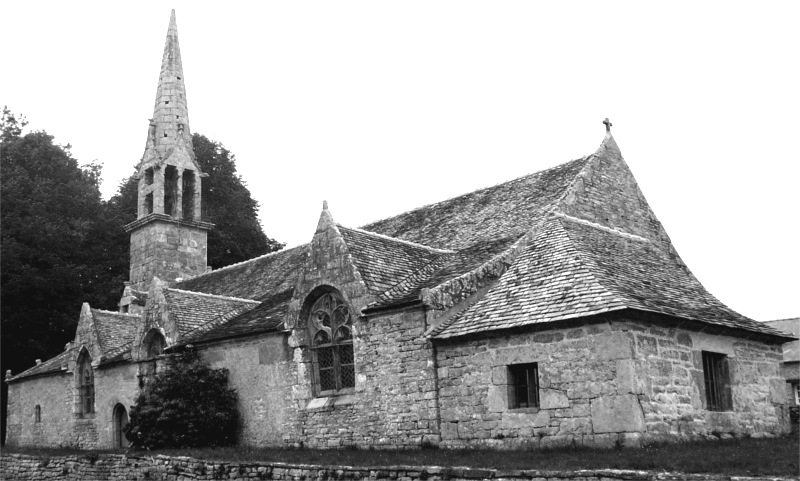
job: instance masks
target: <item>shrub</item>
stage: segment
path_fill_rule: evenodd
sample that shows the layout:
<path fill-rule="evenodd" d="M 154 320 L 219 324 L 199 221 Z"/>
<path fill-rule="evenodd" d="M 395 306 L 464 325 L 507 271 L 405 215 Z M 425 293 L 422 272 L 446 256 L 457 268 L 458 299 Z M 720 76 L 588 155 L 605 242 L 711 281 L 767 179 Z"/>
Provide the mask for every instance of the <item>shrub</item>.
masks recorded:
<path fill-rule="evenodd" d="M 130 412 L 129 421 L 124 432 L 132 447 L 152 449 L 163 448 L 207 447 L 232 445 L 235 441 L 239 426 L 239 417 L 236 391 L 228 387 L 228 369 L 211 369 L 193 349 L 173 356 L 168 369 L 158 374 L 144 386 Z"/>

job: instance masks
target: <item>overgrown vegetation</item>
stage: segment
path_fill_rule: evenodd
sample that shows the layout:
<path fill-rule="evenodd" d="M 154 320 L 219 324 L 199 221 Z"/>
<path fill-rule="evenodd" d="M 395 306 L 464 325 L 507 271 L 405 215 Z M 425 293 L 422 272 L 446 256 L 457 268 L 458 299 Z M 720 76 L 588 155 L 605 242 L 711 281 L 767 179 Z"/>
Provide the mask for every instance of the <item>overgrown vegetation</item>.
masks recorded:
<path fill-rule="evenodd" d="M 800 476 L 798 435 L 794 435 L 768 439 L 737 439 L 701 442 L 650 445 L 640 449 L 605 450 L 574 447 L 529 451 L 461 450 L 429 449 L 414 451 L 283 449 L 236 447 L 209 449 L 159 450 L 146 455 L 162 454 L 176 456 L 188 456 L 200 459 L 231 462 L 279 462 L 295 464 L 366 466 L 428 466 L 488 468 L 502 470 L 526 469 L 537 470 L 570 471 L 585 469 L 616 469 L 662 471 L 690 473 L 711 473 L 744 476 L 751 475 Z M 15 448 L 8 451 L 37 455 L 41 457 L 84 453 L 86 451 L 26 449 Z M 135 456 L 137 451 L 127 453 Z"/>
<path fill-rule="evenodd" d="M 232 445 L 235 441 L 239 426 L 239 416 L 236 391 L 228 387 L 228 369 L 211 369 L 193 349 L 171 357 L 169 368 L 150 379 L 140 394 L 130 412 L 130 421 L 123 432 L 134 447 L 147 449 L 222 446 Z"/>

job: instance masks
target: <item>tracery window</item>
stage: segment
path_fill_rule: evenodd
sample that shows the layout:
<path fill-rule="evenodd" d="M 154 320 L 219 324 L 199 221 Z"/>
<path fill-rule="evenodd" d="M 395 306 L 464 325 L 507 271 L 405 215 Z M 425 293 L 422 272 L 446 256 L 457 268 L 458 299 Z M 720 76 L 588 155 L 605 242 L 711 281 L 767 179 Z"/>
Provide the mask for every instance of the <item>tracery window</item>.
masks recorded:
<path fill-rule="evenodd" d="M 316 377 L 316 391 L 318 395 L 326 395 L 335 393 L 355 386 L 355 375 L 351 315 L 347 304 L 340 298 L 333 293 L 326 293 L 316 300 L 309 312 L 309 326 L 312 337 L 312 348 Z"/>
<path fill-rule="evenodd" d="M 91 359 L 88 355 L 84 355 L 79 365 L 78 377 L 80 404 L 80 411 L 82 415 L 94 413 L 95 396 L 94 381 L 94 372 L 91 363 Z"/>

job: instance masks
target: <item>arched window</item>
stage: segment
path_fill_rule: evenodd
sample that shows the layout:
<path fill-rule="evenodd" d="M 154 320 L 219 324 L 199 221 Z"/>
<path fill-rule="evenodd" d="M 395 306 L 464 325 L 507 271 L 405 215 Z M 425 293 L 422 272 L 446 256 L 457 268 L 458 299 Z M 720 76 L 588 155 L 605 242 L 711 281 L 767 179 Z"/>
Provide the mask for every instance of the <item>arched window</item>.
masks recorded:
<path fill-rule="evenodd" d="M 41 406 L 37 404 L 35 407 L 35 413 L 34 411 L 35 417 L 35 423 L 41 423 Z"/>
<path fill-rule="evenodd" d="M 309 312 L 309 325 L 316 378 L 316 391 L 318 395 L 324 395 L 333 394 L 343 389 L 354 388 L 355 380 L 352 328 L 350 312 L 346 303 L 339 297 L 331 292 L 324 294 L 315 301 Z"/>
<path fill-rule="evenodd" d="M 94 413 L 95 396 L 94 381 L 94 373 L 90 356 L 84 352 L 78 365 L 78 382 L 80 402 L 80 413 L 83 415 Z"/>
<path fill-rule="evenodd" d="M 139 379 L 141 388 L 146 383 L 153 379 L 157 371 L 157 358 L 162 355 L 166 346 L 166 340 L 159 330 L 155 329 L 151 329 L 147 334 L 142 344 L 142 358 L 145 363 L 141 365 Z"/>
<path fill-rule="evenodd" d="M 128 415 L 125 407 L 121 404 L 117 404 L 114 408 L 113 412 L 114 444 L 114 448 L 122 448 L 127 447 L 129 443 L 124 433 L 124 430 L 128 423 Z"/>

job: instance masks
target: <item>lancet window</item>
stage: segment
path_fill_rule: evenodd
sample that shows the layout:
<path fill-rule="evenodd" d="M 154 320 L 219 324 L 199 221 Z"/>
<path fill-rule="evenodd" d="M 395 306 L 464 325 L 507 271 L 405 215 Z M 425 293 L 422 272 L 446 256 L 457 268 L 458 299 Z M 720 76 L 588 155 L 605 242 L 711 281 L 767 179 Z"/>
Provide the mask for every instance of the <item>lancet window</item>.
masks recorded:
<path fill-rule="evenodd" d="M 79 394 L 80 410 L 80 414 L 83 415 L 94 413 L 95 396 L 94 375 L 94 371 L 91 363 L 91 359 L 89 355 L 85 353 L 78 364 L 78 368 L 77 377 Z"/>
<path fill-rule="evenodd" d="M 328 395 L 354 388 L 355 384 L 354 358 L 351 315 L 347 304 L 336 294 L 331 292 L 324 294 L 315 301 L 309 312 L 309 326 L 312 338 L 312 347 L 316 377 L 315 382 L 317 395 Z"/>

